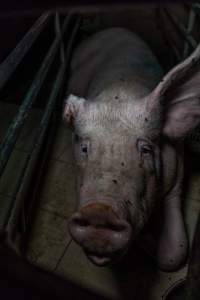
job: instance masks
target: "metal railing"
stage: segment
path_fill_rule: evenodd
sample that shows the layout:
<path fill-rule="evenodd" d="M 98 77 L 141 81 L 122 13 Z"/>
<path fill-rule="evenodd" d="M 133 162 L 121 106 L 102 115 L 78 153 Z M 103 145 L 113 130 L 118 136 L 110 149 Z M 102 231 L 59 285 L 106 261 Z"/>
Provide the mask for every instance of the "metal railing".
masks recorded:
<path fill-rule="evenodd" d="M 19 217 L 27 196 L 27 191 L 30 186 L 33 173 L 46 137 L 48 133 L 51 119 L 56 106 L 59 99 L 59 95 L 63 85 L 66 71 L 69 61 L 75 37 L 80 25 L 80 17 L 69 14 L 64 19 L 62 27 L 58 12 L 53 15 L 49 13 L 45 13 L 39 18 L 28 32 L 6 59 L 0 66 L 0 92 L 19 64 L 23 63 L 23 59 L 46 26 L 54 16 L 55 37 L 38 71 L 19 108 L 18 112 L 11 123 L 0 146 L 0 180 L 3 175 L 16 143 L 22 128 L 31 111 L 32 106 L 42 87 L 51 67 L 55 60 L 56 55 L 59 54 L 60 60 L 59 66 L 51 92 L 42 117 L 38 126 L 34 140 L 32 141 L 31 148 L 27 156 L 23 167 L 19 172 L 13 196 L 8 199 L 7 208 L 0 222 L 0 231 L 3 235 L 7 235 L 6 239 L 12 244 L 12 240 L 17 231 L 17 227 L 19 222 Z M 64 47 L 63 36 L 67 35 L 67 43 Z M 70 33 L 71 26 L 73 28 Z"/>
<path fill-rule="evenodd" d="M 194 37 L 193 32 L 198 16 L 200 16 L 200 4 L 195 4 L 189 5 L 185 5 L 185 7 L 188 12 L 188 16 L 187 25 L 184 25 L 183 23 L 175 13 L 166 6 L 167 7 L 161 7 L 159 8 L 159 12 L 162 22 L 162 29 L 164 33 L 169 45 L 178 61 L 180 61 L 187 57 L 192 51 L 193 50 L 197 47 L 198 43 Z M 177 44 L 173 37 L 171 36 L 169 30 L 166 34 L 165 28 L 165 24 L 164 26 L 165 18 L 167 23 L 168 22 L 171 24 L 176 35 L 179 39 L 180 38 L 183 42 L 182 52 L 179 48 L 178 50 Z"/>

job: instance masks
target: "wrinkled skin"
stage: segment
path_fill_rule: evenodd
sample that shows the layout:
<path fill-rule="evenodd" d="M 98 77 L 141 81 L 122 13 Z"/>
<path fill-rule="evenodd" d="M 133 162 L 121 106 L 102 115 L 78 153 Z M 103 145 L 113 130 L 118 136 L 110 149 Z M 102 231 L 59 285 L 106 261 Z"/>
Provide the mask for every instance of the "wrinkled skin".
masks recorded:
<path fill-rule="evenodd" d="M 111 28 L 96 34 L 81 44 L 76 50 L 73 57 L 71 68 L 71 74 L 68 91 L 69 95 L 66 101 L 64 109 L 64 118 L 74 131 L 74 143 L 76 160 L 79 168 L 77 183 L 77 210 L 72 216 L 69 223 L 69 229 L 72 236 L 77 243 L 82 246 L 89 259 L 97 265 L 102 265 L 116 261 L 124 255 L 132 242 L 141 238 L 143 230 L 152 216 L 154 223 L 150 244 L 144 236 L 144 246 L 156 260 L 161 269 L 171 271 L 180 267 L 184 262 L 187 256 L 188 243 L 181 210 L 183 171 L 183 138 L 198 125 L 200 112 L 199 101 L 200 88 L 198 87 L 199 73 L 199 48 L 186 60 L 172 70 L 161 80 L 163 76 L 159 63 L 146 44 L 135 35 L 127 30 L 119 28 Z M 159 230 L 154 229 L 159 226 Z"/>

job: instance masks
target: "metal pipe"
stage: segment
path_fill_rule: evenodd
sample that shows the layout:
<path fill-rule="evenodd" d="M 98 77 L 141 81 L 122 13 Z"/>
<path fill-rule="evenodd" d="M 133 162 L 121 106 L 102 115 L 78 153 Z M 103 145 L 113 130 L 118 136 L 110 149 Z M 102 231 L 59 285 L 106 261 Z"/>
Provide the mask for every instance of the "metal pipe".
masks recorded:
<path fill-rule="evenodd" d="M 23 58 L 31 47 L 44 28 L 47 24 L 51 15 L 47 12 L 42 15 L 25 35 L 12 52 L 8 56 L 0 65 L 0 91 L 4 85 L 20 63 Z"/>
<path fill-rule="evenodd" d="M 57 36 L 51 46 L 43 61 L 42 65 L 36 75 L 31 86 L 26 95 L 23 102 L 20 107 L 18 113 L 11 124 L 8 129 L 5 137 L 0 147 L 0 176 L 2 175 L 9 158 L 16 142 L 17 138 L 24 123 L 29 113 L 33 103 L 36 98 L 44 80 L 55 57 L 61 37 L 62 36 Z M 63 35 L 71 19 L 71 14 L 65 18 L 64 24 L 62 30 L 62 35 Z"/>
<path fill-rule="evenodd" d="M 55 32 L 57 36 L 61 36 L 60 20 L 60 17 L 57 11 L 55 14 Z M 64 62 L 65 60 L 65 53 L 63 40 L 61 39 L 60 55 L 61 62 Z"/>
<path fill-rule="evenodd" d="M 172 37 L 173 36 L 169 34 L 170 32 L 170 31 L 166 29 L 165 24 L 165 20 L 166 14 L 164 14 L 163 9 L 164 8 L 159 7 L 159 11 L 158 14 L 160 22 L 160 27 L 162 28 L 162 32 L 164 37 L 174 53 L 175 56 L 178 61 L 182 60 L 181 59 L 181 53 L 179 49 L 178 48 L 176 43 Z"/>
<path fill-rule="evenodd" d="M 196 3 L 195 3 L 191 5 L 191 8 L 194 10 L 198 17 L 200 17 L 200 4 Z"/>
<path fill-rule="evenodd" d="M 188 23 L 187 30 L 187 34 L 191 34 L 194 27 L 195 22 L 196 18 L 196 14 L 192 8 L 191 7 L 189 14 Z M 185 41 L 183 55 L 182 59 L 185 59 L 189 54 L 189 52 L 190 48 L 188 43 L 186 42 L 188 41 Z"/>
<path fill-rule="evenodd" d="M 24 165 L 21 171 L 14 194 L 13 199 L 11 204 L 10 202 L 10 210 L 5 220 L 4 227 L 7 227 L 7 231 L 9 234 L 9 241 L 12 242 L 13 233 L 15 233 L 17 223 L 22 206 L 27 195 L 28 188 L 33 180 L 32 179 L 33 174 L 36 167 L 36 163 L 43 144 L 48 131 L 49 125 L 52 115 L 55 110 L 56 101 L 63 84 L 65 78 L 64 76 L 67 67 L 69 63 L 71 53 L 75 37 L 79 28 L 81 19 L 78 17 L 69 41 L 67 48 L 66 54 L 66 58 L 64 63 L 62 63 L 56 76 L 54 88 L 52 89 L 49 100 L 46 106 L 44 114 L 41 120 L 30 151 L 27 157 Z M 39 178 L 37 178 L 38 183 Z"/>
<path fill-rule="evenodd" d="M 185 294 L 183 298 L 186 300 L 194 300 L 199 298 L 200 275 L 200 253 L 199 249 L 200 239 L 200 215 L 198 212 L 195 229 L 192 245 L 190 253 L 190 257 L 189 262 L 187 274 L 185 288 Z"/>
<path fill-rule="evenodd" d="M 18 179 L 15 190 L 12 197 L 9 209 L 5 218 L 3 225 L 3 227 L 9 234 L 9 241 L 11 241 L 13 237 L 12 230 L 17 226 L 18 218 L 21 209 L 21 205 L 22 201 L 27 193 L 27 189 L 29 188 L 30 183 L 31 175 L 35 166 L 37 162 L 38 156 L 45 137 L 47 133 L 49 121 L 51 116 L 52 110 L 54 106 L 59 90 L 61 86 L 65 69 L 65 65 L 62 65 L 59 70 L 55 82 L 55 87 L 52 91 L 49 100 L 47 104 L 47 109 L 46 109 L 36 133 L 35 138 L 29 153 L 28 154 L 22 169 L 19 175 L 18 174 Z"/>
<path fill-rule="evenodd" d="M 172 14 L 165 8 L 164 7 L 164 11 L 169 18 L 176 29 L 182 36 L 193 49 L 195 49 L 198 44 L 194 38 L 193 38 L 191 34 L 188 34 L 186 29 L 182 23 Z"/>

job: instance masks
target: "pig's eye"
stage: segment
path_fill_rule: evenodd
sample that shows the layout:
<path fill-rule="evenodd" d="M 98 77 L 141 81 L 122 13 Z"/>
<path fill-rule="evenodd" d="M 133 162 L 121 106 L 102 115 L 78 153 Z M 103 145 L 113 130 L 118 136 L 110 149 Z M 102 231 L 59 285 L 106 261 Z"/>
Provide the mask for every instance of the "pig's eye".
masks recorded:
<path fill-rule="evenodd" d="M 78 161 L 83 159 L 85 160 L 88 156 L 90 146 L 90 142 L 89 139 L 84 137 L 84 138 L 76 134 L 75 134 L 74 138 L 75 144 L 75 156 L 77 160 Z"/>
<path fill-rule="evenodd" d="M 90 151 L 90 142 L 89 138 L 85 137 L 82 137 L 78 135 L 75 135 L 74 140 L 75 138 L 75 148 L 74 146 L 75 154 L 75 158 L 78 165 L 80 164 L 81 165 L 87 161 Z"/>
<path fill-rule="evenodd" d="M 82 158 L 87 158 L 89 153 L 90 143 L 89 139 L 85 138 L 87 139 L 81 139 L 78 144 L 79 146 L 79 153 L 81 154 Z"/>
<path fill-rule="evenodd" d="M 138 139 L 137 143 L 137 147 L 140 161 L 140 165 L 144 167 L 144 168 L 148 174 L 154 174 L 155 176 L 159 174 L 158 156 L 157 151 L 159 150 L 155 147 L 157 146 L 151 142 L 151 141 L 143 139 Z"/>
<path fill-rule="evenodd" d="M 144 154 L 152 154 L 153 152 L 153 151 L 152 147 L 144 145 L 144 146 L 141 147 L 141 152 Z"/>
<path fill-rule="evenodd" d="M 152 155 L 153 153 L 153 147 L 152 145 L 147 143 L 146 141 L 142 140 L 138 140 L 137 146 L 139 153 L 143 154 L 144 155 Z"/>
<path fill-rule="evenodd" d="M 88 148 L 87 144 L 81 144 L 81 151 L 86 154 L 87 154 L 88 150 Z"/>

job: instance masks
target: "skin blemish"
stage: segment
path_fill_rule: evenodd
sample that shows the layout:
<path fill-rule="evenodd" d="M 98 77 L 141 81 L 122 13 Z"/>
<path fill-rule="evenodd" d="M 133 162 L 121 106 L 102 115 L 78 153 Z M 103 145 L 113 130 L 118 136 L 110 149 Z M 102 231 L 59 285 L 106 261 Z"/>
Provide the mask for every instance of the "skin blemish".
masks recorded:
<path fill-rule="evenodd" d="M 118 184 L 118 181 L 115 179 L 111 180 L 114 182 L 112 183 Z"/>
<path fill-rule="evenodd" d="M 147 120 L 149 119 L 145 118 L 145 122 L 149 121 Z"/>
<path fill-rule="evenodd" d="M 123 161 L 121 164 L 121 166 L 124 166 L 125 165 Z"/>
<path fill-rule="evenodd" d="M 118 99 L 120 98 L 117 96 L 115 96 L 116 101 Z"/>

